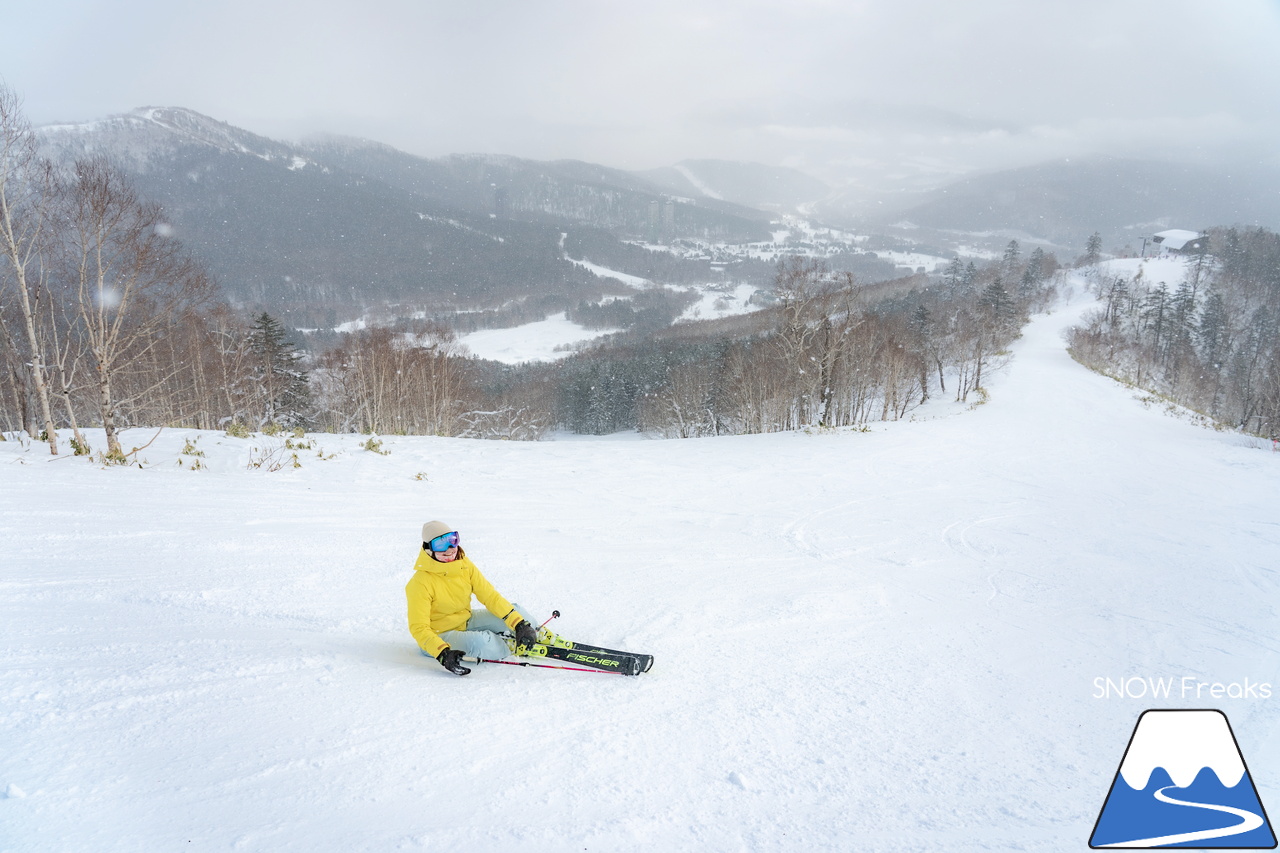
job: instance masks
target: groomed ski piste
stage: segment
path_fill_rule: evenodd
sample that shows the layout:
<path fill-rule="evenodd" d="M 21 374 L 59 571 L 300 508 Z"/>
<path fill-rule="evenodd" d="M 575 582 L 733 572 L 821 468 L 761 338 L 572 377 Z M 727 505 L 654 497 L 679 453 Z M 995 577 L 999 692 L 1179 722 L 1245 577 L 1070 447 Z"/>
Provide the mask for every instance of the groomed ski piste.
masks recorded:
<path fill-rule="evenodd" d="M 1074 298 L 1031 321 L 980 405 L 933 401 L 907 421 L 843 430 L 690 440 L 556 437 L 536 444 L 382 436 L 384 455 L 361 449 L 365 436 L 309 436 L 298 468 L 247 468 L 269 440 L 167 429 L 139 454 L 146 467 L 108 468 L 10 440 L 0 446 L 0 849 L 24 851 L 255 850 L 284 851 L 729 851 L 1084 850 L 1139 714 L 1148 708 L 1221 708 L 1229 717 L 1264 804 L 1280 811 L 1280 456 L 1266 441 L 1205 427 L 1071 361 L 1061 335 L 1091 303 L 1078 289 Z M 541 615 L 561 610 L 554 629 L 568 638 L 655 654 L 654 669 L 636 678 L 486 665 L 460 679 L 419 654 L 406 629 L 403 592 L 423 522 L 438 517 L 460 529 L 467 552 L 503 594 Z M 1272 696 L 1209 694 L 1206 685 L 1272 684 Z M 1153 678 L 1176 679 L 1171 696 L 1133 695 Z M 1129 694 L 1099 697 L 1098 679 L 1127 680 Z M 125 448 L 151 440 L 152 430 L 129 430 Z"/>

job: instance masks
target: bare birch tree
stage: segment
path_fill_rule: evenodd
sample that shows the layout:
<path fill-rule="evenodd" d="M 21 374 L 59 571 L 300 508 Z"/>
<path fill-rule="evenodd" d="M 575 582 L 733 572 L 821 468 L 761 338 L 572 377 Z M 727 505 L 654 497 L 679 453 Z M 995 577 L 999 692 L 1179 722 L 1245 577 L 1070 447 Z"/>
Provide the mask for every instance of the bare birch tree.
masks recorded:
<path fill-rule="evenodd" d="M 20 110 L 19 98 L 9 89 L 0 83 L 0 262 L 6 275 L 0 276 L 0 285 L 7 281 L 15 294 L 23 332 L 30 351 L 30 373 L 51 454 L 57 455 L 57 438 L 52 415 L 43 338 L 38 332 L 44 244 L 48 207 L 52 198 L 52 168 L 39 157 L 35 135 Z"/>
<path fill-rule="evenodd" d="M 3 365 L 6 389 L 9 395 L 7 401 L 13 404 L 13 415 L 16 420 L 16 428 L 32 436 L 36 435 L 36 427 L 31 419 L 30 396 L 28 388 L 28 373 L 25 368 L 27 360 L 18 342 L 14 339 L 7 317 L 12 312 L 7 311 L 4 300 L 0 297 L 0 361 Z M 6 430 L 12 421 L 6 418 Z"/>
<path fill-rule="evenodd" d="M 201 306 L 213 297 L 213 285 L 204 272 L 165 231 L 158 206 L 143 201 L 121 171 L 101 157 L 78 161 L 67 195 L 65 250 L 83 334 L 96 371 L 97 400 L 111 458 L 124 456 L 117 434 L 118 397 L 114 386 L 131 365 L 148 359 L 172 324 L 188 310 Z M 131 396 L 144 396 L 182 368 L 176 364 L 148 377 L 147 386 L 131 388 Z"/>
<path fill-rule="evenodd" d="M 454 335 L 447 329 L 433 328 L 410 338 L 380 327 L 352 335 L 349 341 L 325 354 L 314 374 L 320 385 L 321 406 L 332 429 L 377 433 L 451 435 L 468 426 L 458 420 L 467 408 L 463 398 L 466 393 L 459 349 Z"/>
<path fill-rule="evenodd" d="M 63 402 L 68 423 L 72 431 L 72 446 L 77 455 L 89 454 L 89 445 L 80 429 L 75 406 L 72 399 L 79 365 L 85 354 L 83 337 L 77 334 L 74 326 L 75 318 L 67 315 L 74 314 L 74 307 L 65 299 L 58 306 L 64 317 L 52 316 L 49 328 L 51 336 L 51 367 L 57 378 L 56 392 Z"/>

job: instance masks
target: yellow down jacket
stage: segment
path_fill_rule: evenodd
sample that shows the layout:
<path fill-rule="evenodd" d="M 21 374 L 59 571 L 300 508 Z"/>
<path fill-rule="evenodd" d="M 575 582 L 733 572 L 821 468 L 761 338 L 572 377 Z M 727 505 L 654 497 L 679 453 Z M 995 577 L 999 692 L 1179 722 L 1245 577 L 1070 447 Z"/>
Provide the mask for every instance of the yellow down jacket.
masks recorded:
<path fill-rule="evenodd" d="M 463 629 L 470 617 L 473 595 L 492 613 L 513 629 L 523 618 L 482 574 L 461 548 L 456 559 L 449 562 L 441 562 L 434 559 L 429 551 L 423 550 L 419 555 L 414 566 L 414 574 L 405 587 L 407 601 L 409 630 L 421 649 L 434 658 L 449 645 L 438 635 L 443 632 Z"/>

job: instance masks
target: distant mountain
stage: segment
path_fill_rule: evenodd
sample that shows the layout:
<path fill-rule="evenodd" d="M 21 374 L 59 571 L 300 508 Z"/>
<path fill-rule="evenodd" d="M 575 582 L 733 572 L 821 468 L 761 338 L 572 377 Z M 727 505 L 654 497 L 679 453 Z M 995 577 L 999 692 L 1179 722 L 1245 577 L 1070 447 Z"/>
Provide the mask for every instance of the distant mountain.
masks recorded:
<path fill-rule="evenodd" d="M 664 230 L 662 204 L 674 201 L 665 231 L 674 236 L 693 236 L 731 241 L 748 241 L 766 233 L 769 213 L 709 197 L 676 201 L 661 187 L 637 174 L 579 161 L 540 162 L 499 155 L 452 155 L 437 159 L 420 158 L 381 144 L 355 139 L 328 136 L 309 143 L 305 150 L 318 160 L 358 176 L 379 181 L 478 215 L 576 222 L 600 228 L 619 229 L 637 237 Z"/>
<path fill-rule="evenodd" d="M 673 166 L 637 173 L 648 180 L 672 193 L 697 198 L 719 199 L 758 209 L 792 212 L 804 205 L 821 199 L 831 191 L 824 182 L 797 170 L 754 163 L 717 160 L 686 160 Z"/>
<path fill-rule="evenodd" d="M 107 154 L 131 172 L 141 192 L 161 204 L 177 235 L 208 265 L 232 300 L 244 307 L 288 314 L 293 325 L 327 325 L 384 304 L 431 313 L 498 306 L 524 300 L 599 298 L 607 283 L 563 257 L 563 234 L 579 229 L 601 232 L 618 247 L 622 236 L 657 240 L 690 236 L 742 240 L 764 239 L 768 233 L 768 214 L 719 201 L 673 202 L 665 191 L 632 174 L 581 163 L 541 163 L 501 157 L 419 158 L 373 142 L 331 139 L 300 145 L 277 142 L 181 108 L 147 108 L 89 124 L 48 126 L 39 130 L 48 153 L 65 162 L 87 154 Z M 676 278 L 709 275 L 708 264 L 665 257 L 661 268 Z"/>
<path fill-rule="evenodd" d="M 178 108 L 144 107 L 127 114 L 79 124 L 48 125 L 38 129 L 47 148 L 54 155 L 67 159 L 84 154 L 107 153 L 121 165 L 136 171 L 147 171 L 163 167 L 167 159 L 185 148 L 194 146 L 255 156 L 265 161 L 283 161 L 299 169 L 303 164 L 293 162 L 296 152 L 292 146 L 265 138 L 189 110 Z"/>
<path fill-rule="evenodd" d="M 717 160 L 693 160 L 639 174 L 578 161 L 541 162 L 502 156 L 456 155 L 429 160 L 366 140 L 328 137 L 297 144 L 275 141 L 185 109 L 152 107 L 86 124 L 48 126 L 39 130 L 48 153 L 64 162 L 89 154 L 108 154 L 131 173 L 142 193 L 160 203 L 177 235 L 206 263 L 233 302 L 249 310 L 269 310 L 296 326 L 332 326 L 376 308 L 397 316 L 504 308 L 538 315 L 627 290 L 569 257 L 668 285 L 716 281 L 726 267 L 696 243 L 679 252 L 651 251 L 641 244 L 704 241 L 742 244 L 770 239 L 772 212 L 802 208 L 825 223 L 858 230 L 903 251 L 946 256 L 960 244 L 997 248 L 1012 237 L 1040 242 L 1070 258 L 1096 230 L 1107 249 L 1140 245 L 1143 237 L 1168 228 L 1202 229 L 1216 225 L 1280 226 L 1280 173 L 1256 168 L 1238 171 L 1137 160 L 1101 158 L 1065 161 L 964 178 L 938 189 L 911 188 L 896 200 L 857 198 L 852 188 L 834 189 L 796 170 Z M 746 254 L 727 274 L 767 287 L 773 267 Z"/>
<path fill-rule="evenodd" d="M 1066 247 L 1081 248 L 1091 233 L 1100 232 L 1107 247 L 1141 243 L 1142 237 L 1166 228 L 1202 229 L 1216 225 L 1259 225 L 1274 228 L 1280 225 L 1280 173 L 1260 168 L 1237 170 L 1127 159 L 1093 158 L 1048 163 L 1026 168 L 969 177 L 919 196 L 914 202 L 865 220 L 883 227 L 896 223 L 941 231 L 1025 235 Z"/>

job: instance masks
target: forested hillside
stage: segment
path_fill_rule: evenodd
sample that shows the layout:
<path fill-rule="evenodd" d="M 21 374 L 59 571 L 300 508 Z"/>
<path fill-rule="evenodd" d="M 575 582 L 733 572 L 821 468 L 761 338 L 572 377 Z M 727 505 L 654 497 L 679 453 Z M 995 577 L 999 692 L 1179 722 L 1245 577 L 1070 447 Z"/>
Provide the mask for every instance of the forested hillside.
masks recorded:
<path fill-rule="evenodd" d="M 87 156 L 108 156 L 145 198 L 159 204 L 165 223 L 210 273 L 231 303 L 249 314 L 265 309 L 286 317 L 292 327 L 331 327 L 371 310 L 390 316 L 441 315 L 555 297 L 565 304 L 602 297 L 598 279 L 567 261 L 561 248 L 562 236 L 580 227 L 592 227 L 611 249 L 623 237 L 668 240 L 683 237 L 745 241 L 768 238 L 768 214 L 718 200 L 673 199 L 657 186 L 629 173 L 576 162 L 540 163 L 513 158 L 457 156 L 431 160 L 365 141 L 331 139 L 306 145 L 279 143 L 184 109 L 150 108 L 87 125 L 55 126 L 38 130 L 43 151 L 64 168 Z M 700 265 L 669 256 L 663 266 L 676 281 L 694 277 Z"/>
<path fill-rule="evenodd" d="M 1071 337 L 1072 353 L 1083 363 L 1238 429 L 1280 439 L 1280 235 L 1265 229 L 1214 228 L 1199 253 L 1183 261 L 1177 276 L 1151 274 L 1142 262 L 1115 262 L 1099 266 L 1094 277 L 1101 306 Z"/>

